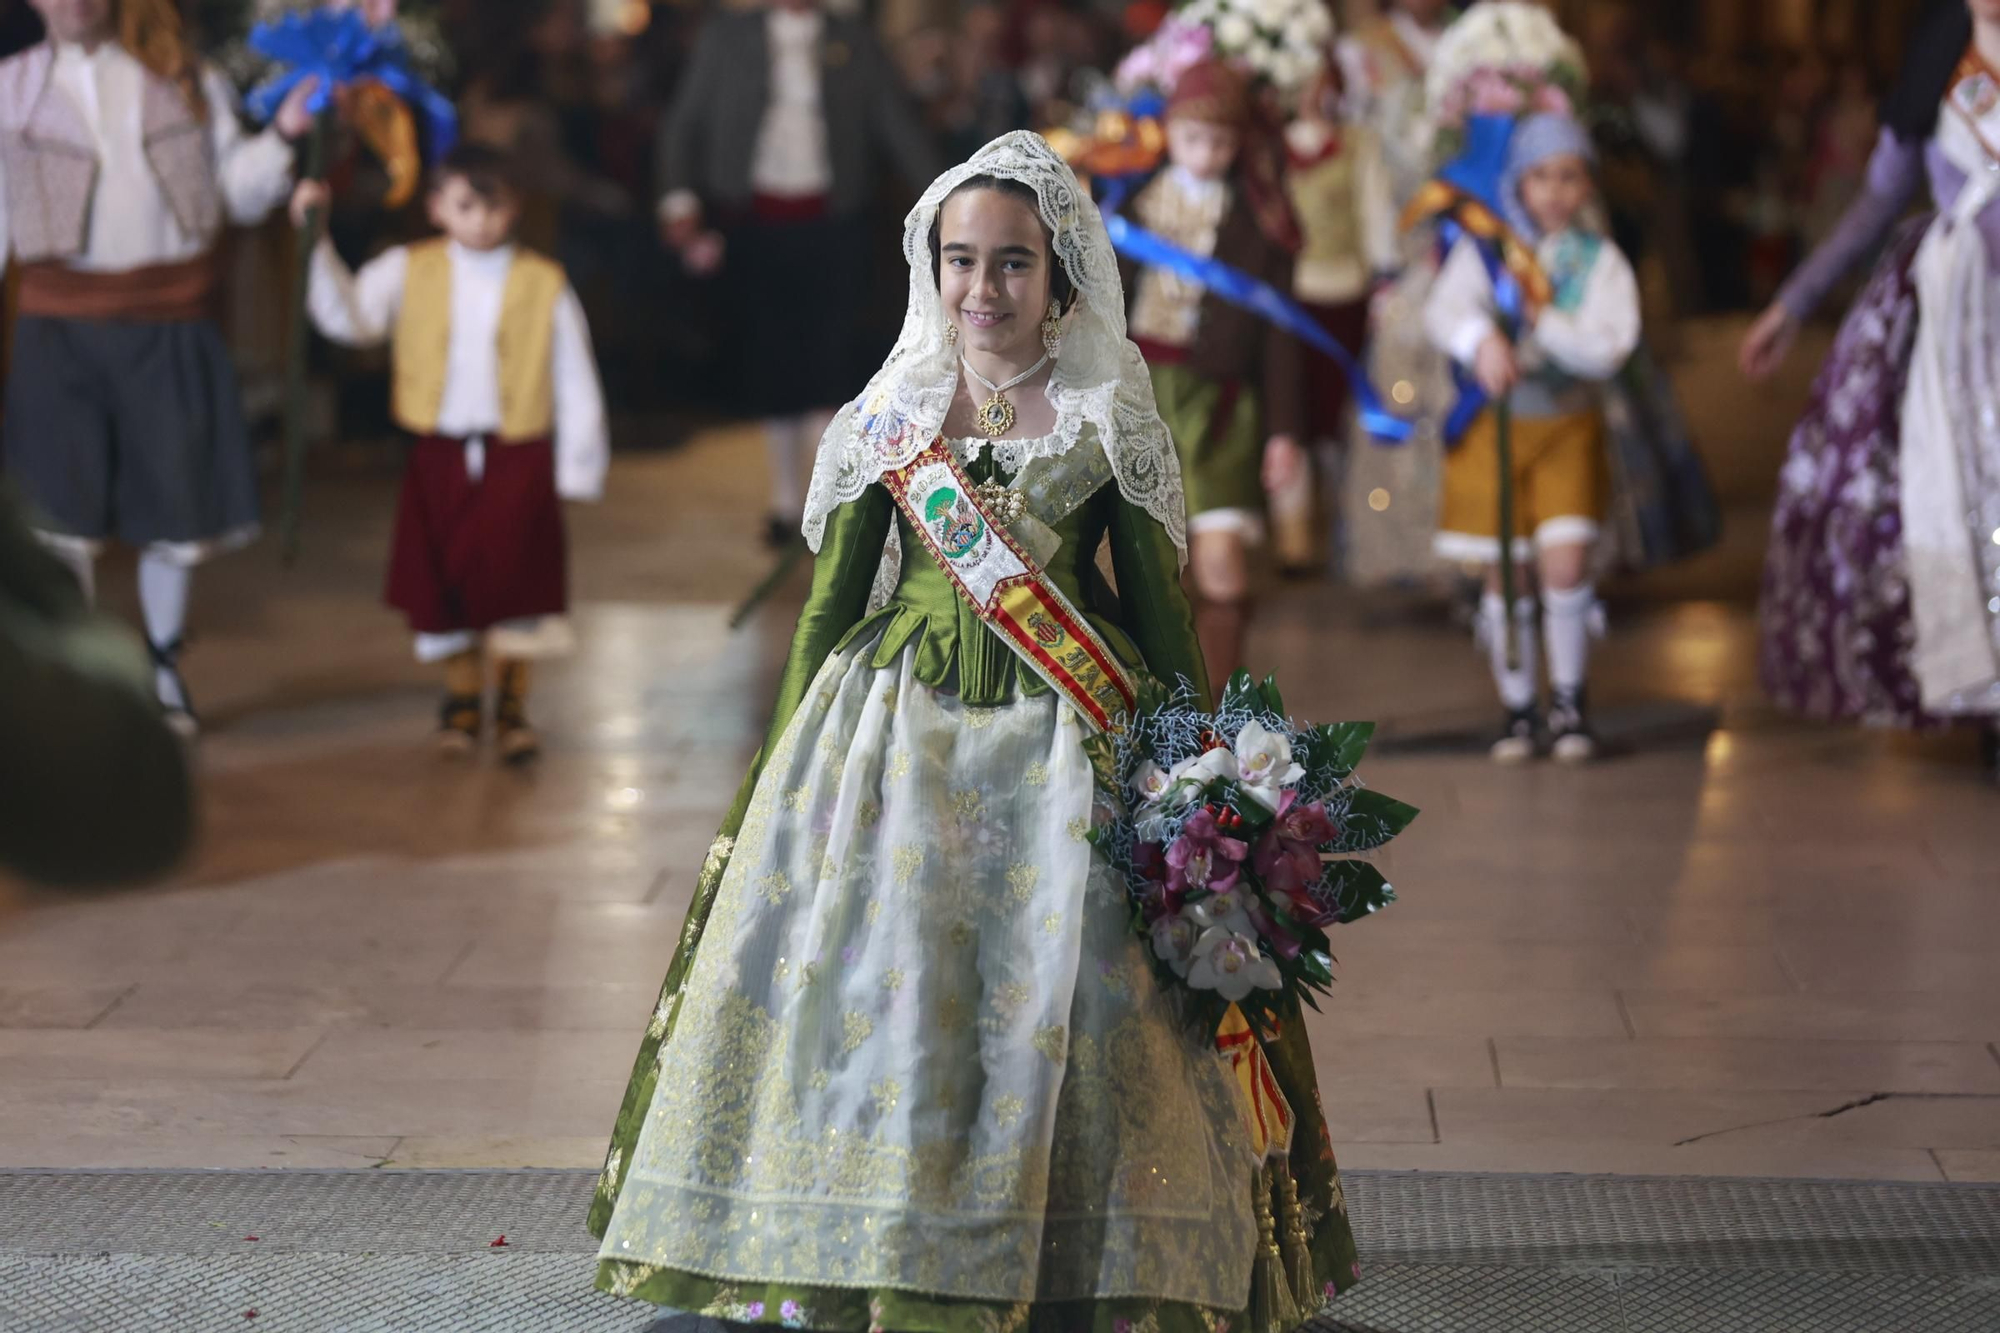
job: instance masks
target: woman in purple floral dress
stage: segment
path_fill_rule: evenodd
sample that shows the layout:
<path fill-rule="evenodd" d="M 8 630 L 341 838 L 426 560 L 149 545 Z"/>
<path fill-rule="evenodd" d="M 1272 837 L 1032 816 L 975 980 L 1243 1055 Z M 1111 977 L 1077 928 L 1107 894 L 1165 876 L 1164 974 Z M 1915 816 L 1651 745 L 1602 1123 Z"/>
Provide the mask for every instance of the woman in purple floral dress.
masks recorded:
<path fill-rule="evenodd" d="M 1989 344 L 2000 335 L 2000 0 L 1939 0 L 1919 28 L 1869 166 L 1865 190 L 1747 335 L 1740 357 L 1745 374 L 1762 379 L 1781 364 L 1801 322 L 1852 267 L 1889 241 L 1873 276 L 1844 323 L 1791 441 L 1783 470 L 1764 582 L 1762 675 L 1778 704 L 1813 717 L 1916 729 L 1975 719 L 1982 724 L 1988 770 L 2000 772 L 2000 386 Z M 1898 231 L 1896 226 L 1927 182 L 1936 212 Z"/>

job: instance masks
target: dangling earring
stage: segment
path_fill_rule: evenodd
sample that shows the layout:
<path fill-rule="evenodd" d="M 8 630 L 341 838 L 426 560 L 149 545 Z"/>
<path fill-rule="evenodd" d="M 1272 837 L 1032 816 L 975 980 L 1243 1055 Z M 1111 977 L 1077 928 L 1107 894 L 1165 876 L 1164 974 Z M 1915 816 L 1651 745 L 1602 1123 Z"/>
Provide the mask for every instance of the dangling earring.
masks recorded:
<path fill-rule="evenodd" d="M 1048 355 L 1053 357 L 1058 354 L 1063 334 L 1061 319 L 1062 312 L 1059 304 L 1052 300 L 1047 315 L 1040 325 L 1040 337 Z"/>
<path fill-rule="evenodd" d="M 943 333 L 944 341 L 947 347 L 954 347 L 958 340 L 959 332 L 955 323 L 947 319 Z"/>

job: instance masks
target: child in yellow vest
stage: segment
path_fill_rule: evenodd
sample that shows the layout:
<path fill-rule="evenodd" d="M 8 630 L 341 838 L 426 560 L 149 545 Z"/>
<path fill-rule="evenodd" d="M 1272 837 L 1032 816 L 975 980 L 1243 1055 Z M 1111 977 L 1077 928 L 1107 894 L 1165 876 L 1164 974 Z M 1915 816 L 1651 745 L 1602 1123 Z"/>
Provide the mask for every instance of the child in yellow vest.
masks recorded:
<path fill-rule="evenodd" d="M 559 264 L 512 243 L 520 203 L 503 153 L 467 143 L 450 151 L 436 172 L 428 207 L 442 238 L 388 250 L 352 274 L 324 238 L 313 254 L 308 303 L 313 322 L 329 339 L 351 346 L 392 345 L 392 416 L 413 436 L 393 539 L 385 600 L 408 616 L 420 661 L 444 663 L 447 688 L 438 735 L 447 754 L 469 755 L 482 737 L 486 655 L 497 660 L 498 693 L 494 716 L 500 753 L 510 764 L 528 761 L 540 748 L 525 710 L 531 660 L 564 654 L 574 646 L 567 614 L 567 546 L 560 500 L 600 499 L 609 458 L 606 415 L 585 316 Z M 329 199 L 325 185 L 306 181 L 294 192 L 293 213 L 299 223 Z"/>
<path fill-rule="evenodd" d="M 1488 395 L 1510 403 L 1514 533 L 1499 532 L 1498 418 L 1489 407 L 1446 458 L 1437 553 L 1447 559 L 1485 564 L 1489 569 L 1479 625 L 1507 717 L 1490 753 L 1500 762 L 1522 762 L 1539 753 L 1537 646 L 1546 647 L 1550 687 L 1549 751 L 1560 762 L 1587 762 L 1598 749 L 1588 718 L 1585 683 L 1591 633 L 1600 616 L 1590 578 L 1589 554 L 1605 516 L 1608 470 L 1599 384 L 1615 375 L 1638 346 L 1641 328 L 1637 283 L 1629 263 L 1613 242 L 1584 227 L 1584 214 L 1594 195 L 1594 150 L 1585 127 L 1569 116 L 1539 113 L 1524 120 L 1513 134 L 1499 203 L 1508 227 L 1534 251 L 1552 286 L 1553 299 L 1511 338 L 1497 312 L 1494 285 L 1476 242 L 1462 238 L 1454 245 L 1428 297 L 1424 325 L 1436 345 L 1470 371 Z M 1534 597 L 1519 594 L 1512 609 L 1505 605 L 1496 571 L 1503 534 L 1541 588 L 1541 637 L 1536 640 Z M 1506 651 L 1511 614 L 1517 652 Z"/>

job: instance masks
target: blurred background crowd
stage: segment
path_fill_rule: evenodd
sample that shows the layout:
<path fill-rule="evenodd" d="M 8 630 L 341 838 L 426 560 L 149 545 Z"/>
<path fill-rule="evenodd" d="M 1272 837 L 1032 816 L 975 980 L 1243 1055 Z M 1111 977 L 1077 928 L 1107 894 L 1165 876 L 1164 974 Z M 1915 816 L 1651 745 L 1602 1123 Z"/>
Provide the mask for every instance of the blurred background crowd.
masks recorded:
<path fill-rule="evenodd" d="M 1552 6 L 1586 46 L 1615 235 L 1645 275 L 1654 340 L 1672 336 L 1664 317 L 1757 309 L 1859 188 L 1875 132 L 1875 101 L 1894 71 L 1916 0 L 1778 0 L 1750 6 L 1722 1 L 1564 0 Z M 431 18 L 442 41 L 441 81 L 458 102 L 467 137 L 507 145 L 517 154 L 529 195 L 523 238 L 563 261 L 588 308 L 613 407 L 661 421 L 630 444 L 662 443 L 723 406 L 713 398 L 714 282 L 689 274 L 659 239 L 660 132 L 709 6 L 644 0 L 438 0 L 404 9 Z M 1064 124 L 1167 10 L 1154 0 L 828 0 L 873 24 L 941 158 L 956 162 L 999 132 Z M 262 254 L 237 264 L 232 323 L 254 409 L 274 419 L 283 299 L 283 221 L 237 248 Z M 319 349 L 323 370 L 336 369 L 320 433 L 348 438 L 387 434 L 376 365 Z M 352 258 L 424 230 L 421 201 L 386 215 L 364 189 L 337 190 L 336 241 Z M 187 0 L 185 8 L 208 49 L 224 55 L 245 26 L 250 0 Z M 894 223 L 922 184 L 888 177 L 880 183 L 880 224 L 868 230 L 893 261 Z M 40 25 L 25 0 L 0 0 L 0 55 L 37 41 Z M 877 326 L 886 345 L 899 313 L 899 284 L 878 284 Z M 1379 8 L 1376 0 L 1345 0 L 1344 31 Z M 348 170 L 372 170 L 358 153 Z"/>

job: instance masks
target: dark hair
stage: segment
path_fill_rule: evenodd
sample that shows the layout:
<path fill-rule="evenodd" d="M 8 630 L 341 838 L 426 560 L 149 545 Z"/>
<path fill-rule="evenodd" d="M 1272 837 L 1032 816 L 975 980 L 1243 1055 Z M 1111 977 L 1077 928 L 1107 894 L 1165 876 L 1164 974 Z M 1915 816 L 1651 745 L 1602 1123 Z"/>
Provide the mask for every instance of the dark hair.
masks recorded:
<path fill-rule="evenodd" d="M 437 164 L 432 173 L 432 189 L 438 189 L 451 179 L 462 179 L 472 191 L 490 205 L 517 198 L 519 193 L 512 156 L 503 148 L 478 142 L 461 142 L 450 149 Z"/>
<path fill-rule="evenodd" d="M 1935 0 L 1914 26 L 1899 76 L 1881 106 L 1881 121 L 1898 139 L 1910 144 L 1926 140 L 1936 129 L 1941 103 L 1972 37 L 1971 18 L 1964 0 Z"/>
<path fill-rule="evenodd" d="M 965 180 L 942 201 L 930 229 L 929 244 L 933 262 L 934 279 L 941 287 L 941 223 L 944 204 L 961 194 L 974 190 L 989 190 L 1023 201 L 1040 220 L 1039 199 L 1032 187 L 1021 181 L 988 175 L 976 175 Z M 1049 254 L 1050 273 L 1049 282 L 1051 299 L 1066 313 L 1073 305 L 1076 293 L 1069 273 L 1054 250 L 1052 236 L 1044 223 L 1045 246 Z"/>

